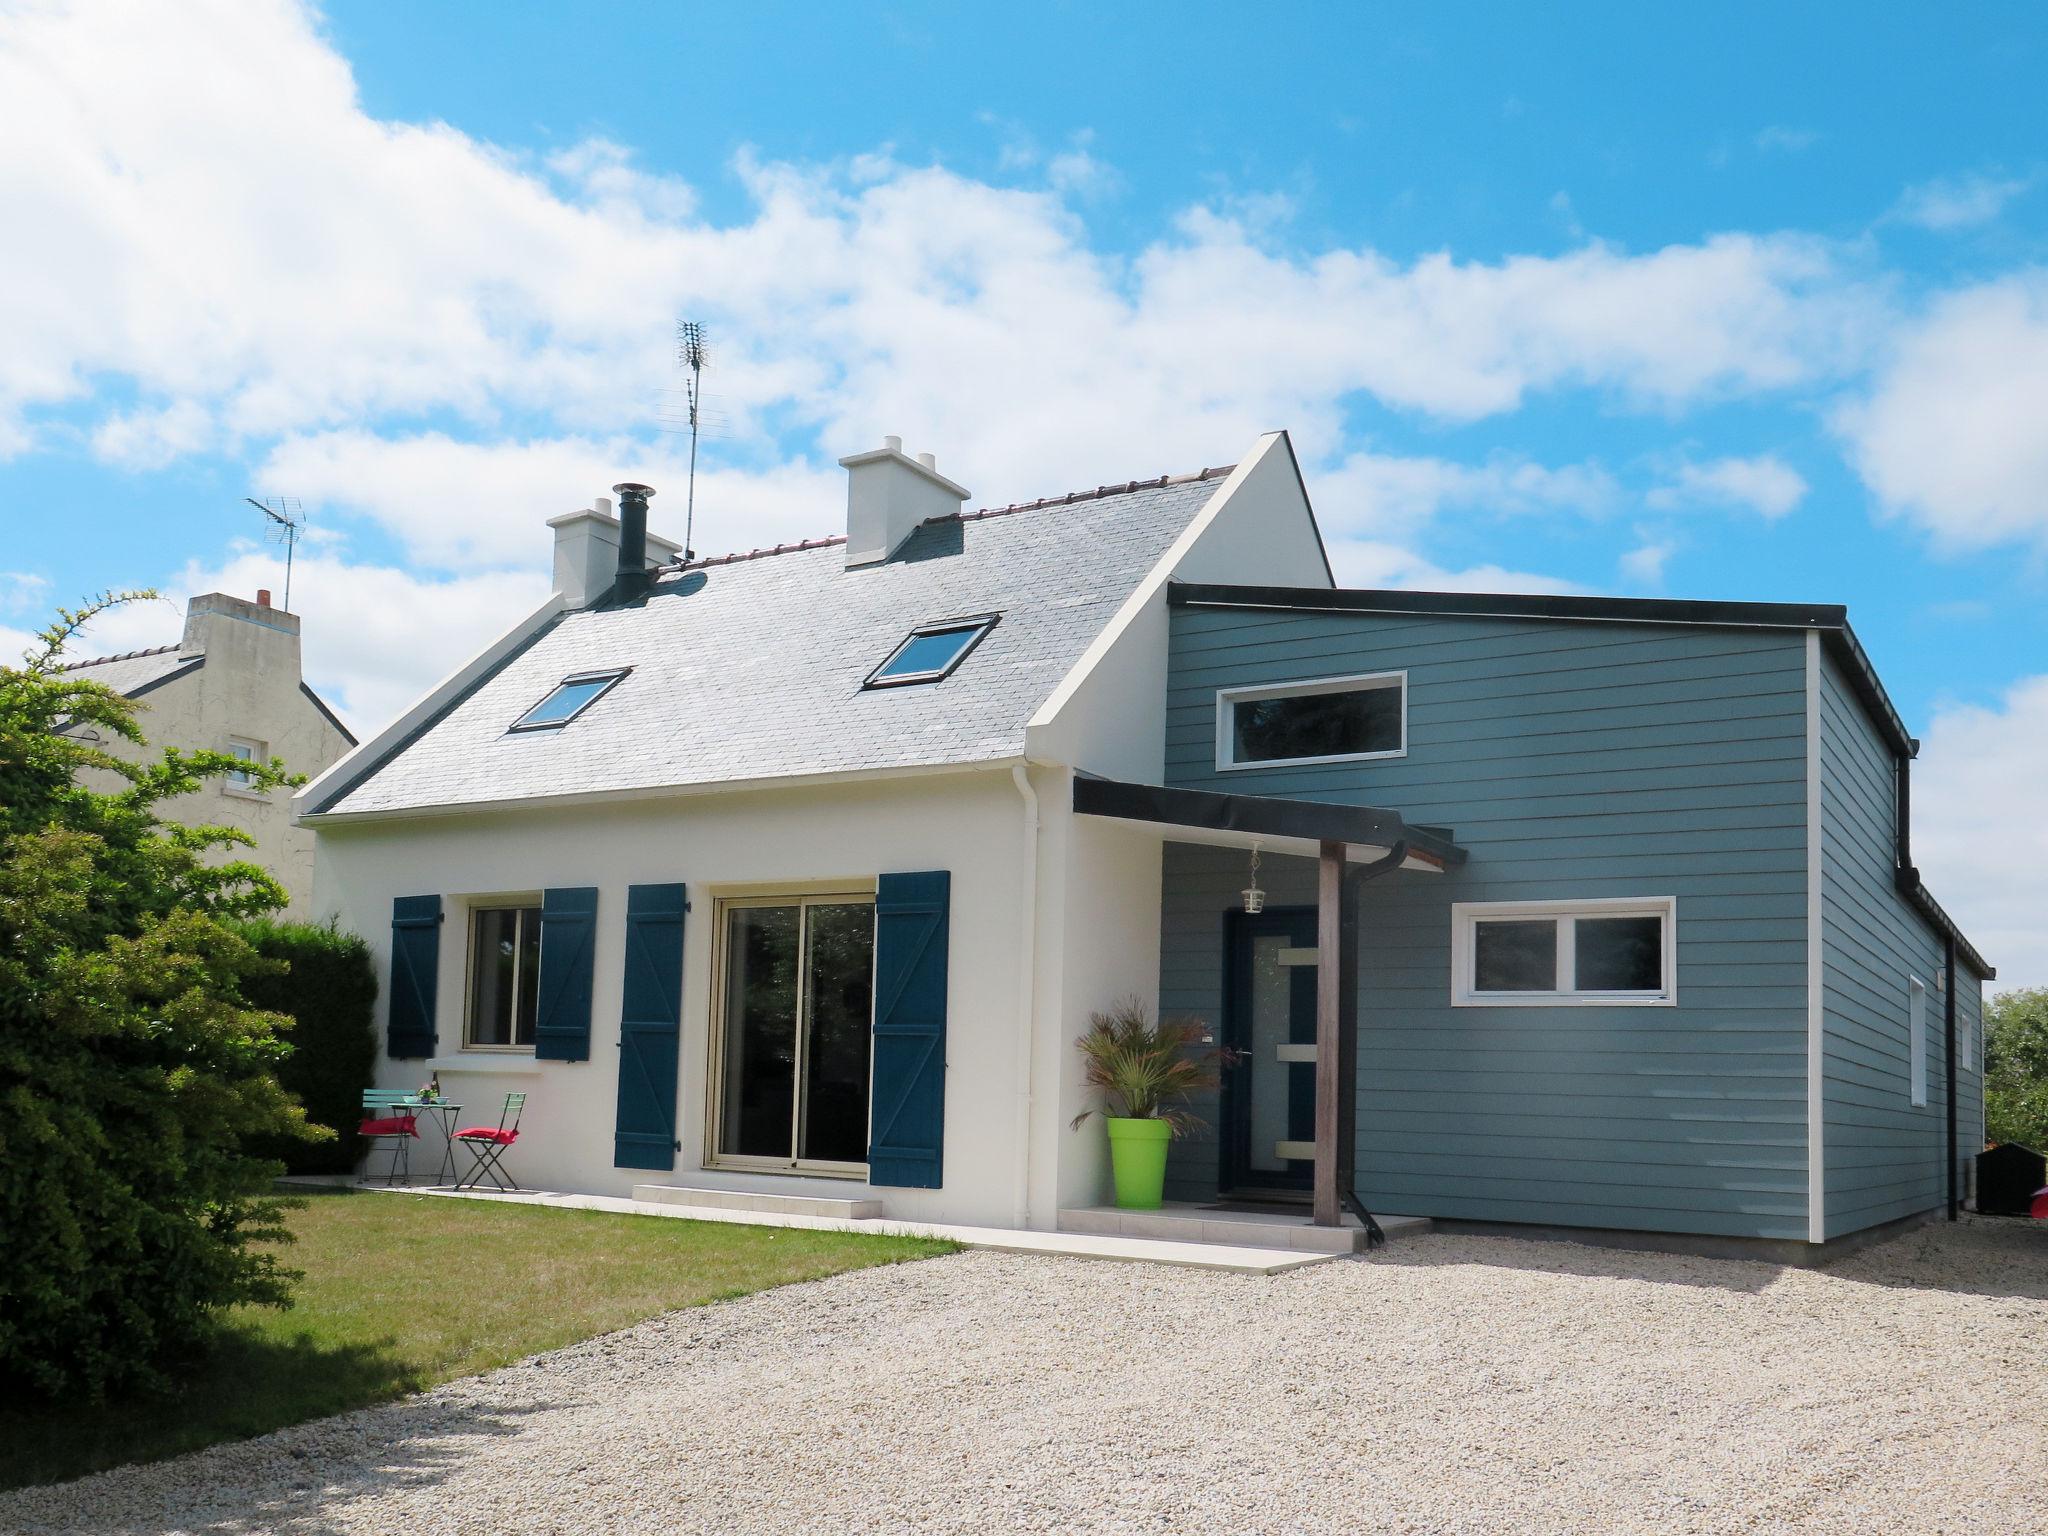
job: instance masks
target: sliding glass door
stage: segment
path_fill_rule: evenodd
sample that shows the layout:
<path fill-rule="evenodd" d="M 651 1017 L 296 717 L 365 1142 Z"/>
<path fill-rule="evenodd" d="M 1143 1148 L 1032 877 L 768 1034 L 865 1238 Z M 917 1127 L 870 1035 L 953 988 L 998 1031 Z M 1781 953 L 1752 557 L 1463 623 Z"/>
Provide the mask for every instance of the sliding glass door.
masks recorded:
<path fill-rule="evenodd" d="M 718 1163 L 860 1174 L 866 1167 L 872 1030 L 873 897 L 864 893 L 732 899 L 721 904 L 717 1119 L 712 1150 Z"/>

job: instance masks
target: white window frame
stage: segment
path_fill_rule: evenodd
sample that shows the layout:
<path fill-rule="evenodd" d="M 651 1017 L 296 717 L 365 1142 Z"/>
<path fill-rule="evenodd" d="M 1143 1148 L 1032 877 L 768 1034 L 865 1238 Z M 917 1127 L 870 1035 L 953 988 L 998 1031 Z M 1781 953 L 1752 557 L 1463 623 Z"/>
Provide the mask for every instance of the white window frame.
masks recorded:
<path fill-rule="evenodd" d="M 464 976 L 464 1004 L 461 1022 L 461 1052 L 468 1053 L 533 1056 L 537 1042 L 479 1043 L 472 1040 L 475 1023 L 478 919 L 485 912 L 534 910 L 536 923 L 544 900 L 541 892 L 475 898 L 464 902 L 465 942 L 463 952 Z M 515 944 L 514 969 L 511 995 L 515 1012 L 512 1032 L 516 1034 L 516 1009 L 520 989 L 523 946 Z"/>
<path fill-rule="evenodd" d="M 1928 1069 L 1926 1015 L 1927 986 L 1919 977 L 1908 975 L 1907 1033 L 1909 1076 L 1909 1099 L 1913 1107 L 1925 1107 L 1928 1102 Z"/>
<path fill-rule="evenodd" d="M 1660 897 L 1460 903 L 1452 905 L 1451 1005 L 1465 1007 L 1595 1006 L 1666 1007 L 1677 1006 L 1677 897 Z M 1657 992 L 1581 991 L 1571 985 L 1575 980 L 1575 923 L 1578 917 L 1655 916 L 1662 918 L 1662 986 Z M 1556 919 L 1558 990 L 1550 991 L 1502 992 L 1476 990 L 1475 925 L 1482 920 Z"/>
<path fill-rule="evenodd" d="M 1215 760 L 1218 771 L 1287 768 L 1405 758 L 1408 748 L 1407 724 L 1408 672 L 1403 669 L 1220 689 L 1216 696 Z M 1393 750 L 1300 757 L 1238 760 L 1235 754 L 1234 708 L 1236 703 L 1357 691 L 1367 686 L 1397 688 L 1399 692 L 1400 745 Z"/>
<path fill-rule="evenodd" d="M 222 751 L 241 760 L 255 764 L 267 761 L 269 755 L 267 743 L 255 739 L 230 736 Z M 240 771 L 230 771 L 220 780 L 222 792 L 239 797 L 262 800 L 268 798 L 267 793 L 256 787 L 248 774 Z"/>
<path fill-rule="evenodd" d="M 737 1154 L 721 1151 L 724 1111 L 729 939 L 728 918 L 733 910 L 768 907 L 861 904 L 876 908 L 877 885 L 855 881 L 820 887 L 739 889 L 715 898 L 713 914 L 713 981 L 709 1027 L 703 1167 L 710 1169 L 753 1171 L 866 1181 L 871 1169 L 869 1163 Z M 800 1117 L 804 1111 L 802 1090 L 809 990 L 798 975 L 797 1055 L 793 1067 L 797 1090 L 793 1096 L 793 1116 Z M 872 1107 L 873 1027 L 873 998 L 871 982 L 869 1090 Z M 799 930 L 799 955 L 804 944 Z"/>

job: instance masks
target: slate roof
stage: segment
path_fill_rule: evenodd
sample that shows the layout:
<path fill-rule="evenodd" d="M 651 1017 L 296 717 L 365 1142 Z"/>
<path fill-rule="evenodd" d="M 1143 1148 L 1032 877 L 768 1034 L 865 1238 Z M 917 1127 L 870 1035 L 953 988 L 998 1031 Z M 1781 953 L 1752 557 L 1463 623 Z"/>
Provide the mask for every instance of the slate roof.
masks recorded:
<path fill-rule="evenodd" d="M 173 645 L 94 659 L 67 665 L 61 670 L 67 675 L 102 684 L 124 695 L 132 697 L 164 681 L 181 670 L 202 663 L 203 657 L 197 653 L 182 654 L 180 646 Z"/>
<path fill-rule="evenodd" d="M 817 541 L 666 570 L 642 602 L 567 613 L 397 747 L 383 763 L 312 811 L 352 813 L 448 808 L 538 797 L 694 786 L 816 774 L 986 761 L 1022 755 L 1025 725 L 1130 593 L 1219 489 L 1227 469 L 1133 484 L 934 520 L 921 525 L 887 563 L 847 570 L 841 540 Z M 949 678 L 930 684 L 864 691 L 862 682 L 916 624 L 990 612 L 1001 620 Z M 569 673 L 628 666 L 633 672 L 562 730 L 508 733 L 507 727 Z"/>

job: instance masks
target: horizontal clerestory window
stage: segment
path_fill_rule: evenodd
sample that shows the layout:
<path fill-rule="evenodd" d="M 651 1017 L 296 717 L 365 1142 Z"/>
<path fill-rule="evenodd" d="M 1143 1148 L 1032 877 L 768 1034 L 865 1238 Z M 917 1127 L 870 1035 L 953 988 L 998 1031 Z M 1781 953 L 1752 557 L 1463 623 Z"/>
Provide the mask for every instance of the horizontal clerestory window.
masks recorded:
<path fill-rule="evenodd" d="M 1406 673 L 1392 672 L 1220 690 L 1217 696 L 1217 766 L 1221 769 L 1348 762 L 1402 756 L 1406 750 Z"/>
<path fill-rule="evenodd" d="M 1463 1007 L 1573 1004 L 1654 1005 L 1676 1003 L 1675 898 L 1663 897 L 1571 902 L 1460 903 L 1453 906 L 1452 1002 Z"/>

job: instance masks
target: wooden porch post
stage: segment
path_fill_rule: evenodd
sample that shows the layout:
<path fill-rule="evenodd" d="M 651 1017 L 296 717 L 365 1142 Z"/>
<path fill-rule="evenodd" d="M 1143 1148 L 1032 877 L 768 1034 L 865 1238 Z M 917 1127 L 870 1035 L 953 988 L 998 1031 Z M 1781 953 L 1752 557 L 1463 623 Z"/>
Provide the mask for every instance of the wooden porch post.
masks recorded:
<path fill-rule="evenodd" d="M 1324 840 L 1319 847 L 1317 934 L 1315 1120 L 1313 1192 L 1313 1224 L 1320 1226 L 1341 1226 L 1342 1214 L 1339 1164 L 1343 1093 L 1342 1003 L 1343 967 L 1342 939 L 1345 844 Z"/>

